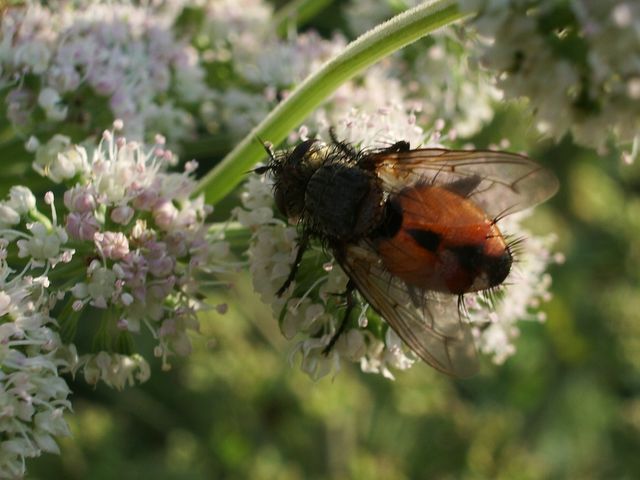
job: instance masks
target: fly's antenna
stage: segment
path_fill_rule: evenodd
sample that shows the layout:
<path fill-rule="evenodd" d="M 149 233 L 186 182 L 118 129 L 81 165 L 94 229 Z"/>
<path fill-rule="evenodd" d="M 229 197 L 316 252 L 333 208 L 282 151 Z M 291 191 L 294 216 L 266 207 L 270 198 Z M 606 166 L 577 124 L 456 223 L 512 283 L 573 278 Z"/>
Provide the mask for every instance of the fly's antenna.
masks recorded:
<path fill-rule="evenodd" d="M 257 141 L 259 141 L 267 154 L 269 158 L 270 162 L 272 162 L 276 160 L 275 158 L 275 154 L 273 148 L 273 144 L 270 142 L 262 140 L 260 137 L 256 135 L 255 137 Z"/>
<path fill-rule="evenodd" d="M 258 167 L 249 171 L 244 173 L 252 173 L 263 174 L 273 169 L 273 165 L 275 164 L 276 160 L 275 154 L 273 148 L 273 144 L 270 142 L 262 140 L 259 136 L 255 135 L 255 139 L 260 143 L 267 154 L 269 161 L 267 165 Z"/>

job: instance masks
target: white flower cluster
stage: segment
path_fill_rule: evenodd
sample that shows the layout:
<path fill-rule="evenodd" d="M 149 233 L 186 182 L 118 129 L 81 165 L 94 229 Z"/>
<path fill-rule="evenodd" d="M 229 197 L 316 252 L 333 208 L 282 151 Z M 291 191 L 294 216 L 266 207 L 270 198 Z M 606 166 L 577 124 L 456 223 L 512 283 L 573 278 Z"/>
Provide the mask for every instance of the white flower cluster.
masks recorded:
<path fill-rule="evenodd" d="M 201 117 L 210 132 L 226 131 L 232 138 L 241 138 L 263 119 L 271 109 L 297 85 L 346 47 L 347 39 L 340 35 L 335 35 L 330 39 L 323 38 L 313 31 L 300 33 L 283 40 L 276 36 L 273 28 L 266 28 L 274 21 L 271 11 L 263 0 L 247 0 L 238 4 L 228 0 L 207 3 L 204 13 L 205 17 L 202 32 L 206 37 L 209 49 L 202 55 L 213 70 L 223 64 L 238 81 L 227 84 L 221 83 L 212 86 L 212 100 L 204 103 L 201 109 Z M 334 124 L 332 119 L 345 117 L 351 110 L 370 111 L 406 101 L 407 91 L 399 80 L 393 77 L 395 71 L 405 67 L 394 60 L 389 60 L 385 64 L 372 67 L 354 81 L 345 83 L 333 94 L 329 102 L 313 114 L 305 123 L 312 131 L 323 130 Z M 469 107 L 475 119 L 485 119 L 486 115 L 478 115 L 478 109 Z M 476 105 L 484 96 L 470 94 L 475 102 L 467 104 Z M 226 17 L 234 29 L 219 24 Z M 289 141 L 297 141 L 296 135 L 292 134 Z M 441 108 L 429 109 L 440 112 Z"/>
<path fill-rule="evenodd" d="M 326 40 L 313 31 L 296 34 L 284 40 L 277 37 L 272 29 L 266 28 L 274 20 L 271 11 L 262 0 L 248 0 L 239 4 L 225 0 L 220 0 L 206 5 L 202 30 L 210 49 L 202 54 L 213 70 L 223 63 L 239 81 L 212 85 L 212 100 L 204 103 L 201 109 L 202 120 L 211 133 L 225 132 L 233 138 L 241 138 L 263 119 L 272 108 L 296 85 L 346 47 L 347 39 L 338 34 Z M 351 109 L 367 111 L 418 98 L 429 100 L 420 107 L 430 118 L 441 118 L 446 121 L 452 136 L 454 124 L 457 135 L 468 136 L 474 133 L 493 116 L 492 102 L 499 98 L 499 93 L 492 85 L 489 75 L 479 70 L 464 52 L 470 42 L 461 36 L 437 35 L 432 38 L 429 48 L 420 51 L 410 63 L 397 56 L 387 58 L 382 65 L 373 66 L 356 79 L 341 86 L 324 106 L 304 122 L 312 130 L 328 128 L 330 118 L 344 117 Z M 349 21 L 371 25 L 393 14 L 388 4 L 378 1 L 379 10 L 370 2 L 354 2 L 347 14 Z M 406 86 L 397 77 L 399 72 L 411 70 L 415 79 Z M 349 12 L 360 5 L 366 5 L 369 16 Z M 220 24 L 223 18 L 228 20 L 235 29 Z M 416 2 L 408 1 L 406 7 Z"/>
<path fill-rule="evenodd" d="M 388 64 L 385 70 L 398 73 L 409 70 L 411 80 L 403 85 L 398 82 L 392 90 L 390 85 L 384 85 L 383 89 L 387 99 L 391 92 L 415 99 L 425 99 L 422 105 L 423 113 L 429 118 L 441 118 L 447 122 L 447 129 L 450 136 L 470 137 L 493 118 L 494 110 L 493 105 L 501 96 L 488 73 L 479 68 L 474 59 L 467 54 L 473 47 L 472 41 L 467 36 L 464 30 L 454 27 L 446 30 L 437 32 L 409 47 L 407 56 L 403 51 L 385 60 Z M 357 34 L 361 34 L 404 10 L 414 7 L 420 2 L 416 0 L 403 0 L 391 2 L 382 2 L 374 0 L 362 0 L 348 4 L 345 8 L 346 19 L 352 31 Z M 364 79 L 368 81 L 369 71 Z"/>
<path fill-rule="evenodd" d="M 56 332 L 56 322 L 49 315 L 51 306 L 57 299 L 48 292 L 49 280 L 45 274 L 31 276 L 32 270 L 42 270 L 27 267 L 21 273 L 11 269 L 7 263 L 9 241 L 19 237 L 4 227 L 0 232 L 0 430 L 2 434 L 0 441 L 0 476 L 4 478 L 18 478 L 25 474 L 25 457 L 35 457 L 44 452 L 59 452 L 53 437 L 70 435 L 62 413 L 71 408 L 68 398 L 70 391 L 65 381 L 59 375 L 59 370 L 69 369 L 69 364 L 56 353 L 62 342 Z M 13 187 L 10 200 L 2 205 L 4 211 L 11 209 L 15 215 L 22 216 L 35 207 L 35 200 L 27 189 Z"/>
<path fill-rule="evenodd" d="M 13 186 L 7 200 L 0 203 L 0 425 L 3 435 L 0 445 L 0 471 L 17 478 L 25 473 L 25 457 L 39 456 L 42 452 L 57 452 L 58 448 L 53 437 L 70 434 L 63 418 L 64 411 L 71 408 L 67 398 L 70 392 L 66 383 L 59 375 L 60 370 L 69 370 L 72 365 L 58 354 L 62 343 L 57 331 L 59 326 L 50 313 L 60 298 L 58 292 L 52 291 L 50 273 L 57 266 L 63 268 L 71 259 L 73 251 L 63 247 L 69 238 L 63 229 L 36 211 L 36 199 L 27 187 Z M 47 194 L 46 201 L 50 200 L 53 195 Z M 26 223 L 30 217 L 38 220 Z"/>
<path fill-rule="evenodd" d="M 501 92 L 496 89 L 489 74 L 478 66 L 474 59 L 465 53 L 474 47 L 471 40 L 464 31 L 458 31 L 446 30 L 430 37 L 431 46 L 420 51 L 411 64 L 412 82 L 407 86 L 411 96 L 427 99 L 424 103 L 424 113 L 430 118 L 440 118 L 446 121 L 449 136 L 470 137 L 493 119 L 495 103 L 501 99 Z"/>
<path fill-rule="evenodd" d="M 176 37 L 172 29 L 175 13 L 148 6 L 135 6 L 129 2 L 57 2 L 50 7 L 29 2 L 25 7 L 6 8 L 0 21 L 0 84 L 6 92 L 7 116 L 17 130 L 25 135 L 45 136 L 52 129 L 41 129 L 43 119 L 48 126 L 57 125 L 56 131 L 83 132 L 90 134 L 117 118 L 124 119 L 128 135 L 141 140 L 146 133 L 152 131 L 166 131 L 172 142 L 184 137 L 191 128 L 192 118 L 182 105 L 199 103 L 208 93 L 196 50 Z"/>
<path fill-rule="evenodd" d="M 51 191 L 43 197 L 51 216 L 39 212 L 33 193 L 27 187 L 13 186 L 7 199 L 0 203 L 0 403 L 0 422 L 6 435 L 0 447 L 0 471 L 6 468 L 18 475 L 24 470 L 23 457 L 37 455 L 41 451 L 57 451 L 53 437 L 67 432 L 61 412 L 70 405 L 66 399 L 69 391 L 60 374 L 81 372 L 91 385 L 101 381 L 117 389 L 148 379 L 150 370 L 146 360 L 134 351 L 132 334 L 150 333 L 157 342 L 154 354 L 162 360 L 163 368 L 170 368 L 169 356 L 190 354 L 191 346 L 187 331 L 198 329 L 197 312 L 203 307 L 200 284 L 205 275 L 222 266 L 227 249 L 227 243 L 210 238 L 205 218 L 212 209 L 204 204 L 203 198 L 189 199 L 196 183 L 192 177 L 196 164 L 188 161 L 183 173 L 169 173 L 166 168 L 174 164 L 175 156 L 164 147 L 164 137 L 158 136 L 151 150 L 114 133 L 124 127 L 118 119 L 112 131 L 105 131 L 99 145 L 75 145 L 59 134 L 37 150 L 34 167 L 51 181 L 65 185 L 62 205 L 57 205 Z M 74 342 L 77 323 L 84 322 L 83 331 L 94 333 L 93 344 L 103 351 L 85 352 Z"/>
<path fill-rule="evenodd" d="M 191 348 L 186 331 L 197 329 L 196 311 L 199 307 L 192 294 L 197 290 L 197 275 L 208 267 L 210 260 L 210 245 L 206 235 L 205 218 L 211 210 L 200 197 L 194 200 L 189 198 L 196 182 L 190 177 L 196 167 L 195 162 L 188 162 L 182 174 L 166 172 L 167 167 L 173 164 L 175 159 L 172 153 L 164 147 L 164 137 L 157 136 L 155 147 L 145 151 L 142 145 L 106 131 L 99 145 L 90 150 L 55 137 L 52 141 L 38 152 L 36 163 L 41 172 L 52 180 L 79 179 L 64 195 L 65 217 L 65 232 L 74 242 L 77 257 L 83 258 L 87 265 L 83 280 L 72 285 L 70 290 L 74 298 L 72 309 L 77 312 L 87 308 L 109 310 L 113 316 L 113 325 L 119 332 L 139 332 L 142 324 L 147 327 L 159 343 L 155 353 L 166 365 L 167 356 L 176 353 L 186 356 Z M 34 250 L 25 248 L 25 255 L 34 256 Z M 122 128 L 121 121 L 116 121 L 116 128 Z"/>
<path fill-rule="evenodd" d="M 328 354 L 323 353 L 338 327 L 344 307 L 341 295 L 346 290 L 347 278 L 340 268 L 320 250 L 307 251 L 306 257 L 323 260 L 323 267 L 312 271 L 309 289 L 298 297 L 293 295 L 296 283 L 300 283 L 300 276 L 280 298 L 276 294 L 291 270 L 297 251 L 297 229 L 276 216 L 274 209 L 271 178 L 265 175 L 250 178 L 247 182 L 242 197 L 243 208 L 238 207 L 234 212 L 239 222 L 254 233 L 248 250 L 250 269 L 255 291 L 260 294 L 262 302 L 271 305 L 274 318 L 278 318 L 282 333 L 288 339 L 299 339 L 291 354 L 292 362 L 298 352 L 301 356 L 301 368 L 314 380 L 339 370 L 341 360 L 360 362 L 363 371 L 381 373 L 388 378 L 394 378 L 390 368 L 401 369 L 409 368 L 413 362 L 404 352 L 396 335 L 391 330 L 385 339 L 378 339 L 370 331 L 359 328 L 347 330 Z M 366 310 L 362 310 L 360 323 L 364 327 Z"/>
<path fill-rule="evenodd" d="M 229 59 L 234 72 L 241 81 L 227 87 L 217 84 L 213 89 L 213 100 L 202 107 L 201 112 L 205 124 L 210 126 L 210 130 L 226 129 L 233 138 L 240 138 L 245 135 L 266 116 L 270 110 L 310 73 L 344 48 L 346 44 L 344 38 L 337 36 L 330 40 L 324 39 L 314 32 L 300 34 L 290 40 L 282 40 L 262 29 L 244 31 L 241 39 L 227 47 L 231 49 Z"/>
<path fill-rule="evenodd" d="M 301 354 L 301 368 L 315 380 L 339 369 L 341 360 L 360 362 L 362 371 L 377 373 L 393 379 L 393 370 L 405 370 L 414 363 L 414 355 L 408 353 L 395 333 L 389 328 L 381 338 L 372 332 L 380 330 L 367 328 L 367 306 L 362 307 L 357 327 L 346 330 L 329 354 L 323 354 L 342 318 L 344 300 L 339 295 L 345 291 L 347 277 L 321 247 L 313 247 L 306 253 L 294 283 L 280 298 L 275 293 L 283 284 L 291 269 L 297 253 L 297 229 L 283 220 L 275 208 L 273 199 L 272 182 L 268 175 L 255 176 L 247 181 L 242 198 L 243 207 L 235 210 L 237 220 L 253 232 L 248 254 L 254 287 L 265 303 L 270 304 L 284 336 L 298 341 L 292 355 Z M 527 240 L 522 246 L 523 252 L 505 283 L 504 300 L 494 305 L 484 294 L 465 294 L 469 322 L 473 325 L 478 348 L 499 363 L 515 351 L 516 321 L 539 317 L 536 311 L 541 302 L 549 299 L 550 276 L 544 272 L 553 258 L 549 252 L 550 240 L 533 237 L 523 231 L 518 218 L 508 216 L 503 229 L 516 237 L 526 236 Z M 370 112 L 354 111 L 335 123 L 337 137 L 364 147 L 381 147 L 406 139 L 413 146 L 437 146 L 448 137 L 437 128 L 428 134 L 416 123 L 415 113 L 397 104 Z M 308 131 L 304 126 L 298 136 L 305 139 Z"/>
<path fill-rule="evenodd" d="M 497 84 L 507 98 L 527 98 L 534 113 L 541 131 L 558 138 L 570 131 L 577 143 L 598 148 L 604 147 L 610 138 L 623 145 L 634 145 L 622 157 L 629 163 L 638 153 L 640 122 L 640 4 L 627 0 L 582 0 L 567 2 L 548 0 L 523 1 L 519 0 L 461 0 L 462 7 L 478 13 L 472 24 L 486 40 L 481 52 L 481 63 L 496 74 Z"/>

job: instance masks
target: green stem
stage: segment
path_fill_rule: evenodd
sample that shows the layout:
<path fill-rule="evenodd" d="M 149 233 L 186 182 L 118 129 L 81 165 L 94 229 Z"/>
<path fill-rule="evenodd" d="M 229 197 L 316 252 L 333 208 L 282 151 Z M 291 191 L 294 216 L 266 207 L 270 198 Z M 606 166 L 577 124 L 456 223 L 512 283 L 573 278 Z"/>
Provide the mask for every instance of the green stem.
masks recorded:
<path fill-rule="evenodd" d="M 50 231 L 54 228 L 49 218 L 37 209 L 32 209 L 29 213 L 32 219 L 36 220 L 43 224 L 48 229 L 46 230 Z"/>
<path fill-rule="evenodd" d="M 342 84 L 371 65 L 393 52 L 442 27 L 464 17 L 455 0 L 432 0 L 400 14 L 363 35 L 353 42 L 339 55 L 328 62 L 303 82 L 282 102 L 214 168 L 201 179 L 196 192 L 204 192 L 208 203 L 216 203 L 232 190 L 257 161 L 266 156 L 259 139 L 267 140 L 276 146 L 318 106 Z"/>

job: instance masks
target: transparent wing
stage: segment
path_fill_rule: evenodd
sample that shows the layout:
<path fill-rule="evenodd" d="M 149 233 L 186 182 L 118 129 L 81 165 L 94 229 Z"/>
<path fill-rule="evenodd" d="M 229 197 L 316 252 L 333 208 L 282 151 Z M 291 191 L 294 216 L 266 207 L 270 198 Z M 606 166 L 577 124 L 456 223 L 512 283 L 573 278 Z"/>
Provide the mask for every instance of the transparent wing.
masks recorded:
<path fill-rule="evenodd" d="M 439 185 L 457 185 L 462 189 L 468 189 L 464 194 L 486 212 L 489 217 L 513 213 L 533 206 L 546 200 L 555 194 L 559 186 L 558 180 L 553 173 L 526 157 L 521 155 L 506 152 L 471 150 L 420 149 L 396 152 L 379 152 L 371 154 L 368 159 L 376 164 L 377 172 L 389 191 L 396 191 L 407 186 L 418 183 L 429 183 Z"/>
<path fill-rule="evenodd" d="M 407 286 L 402 280 L 390 274 L 384 267 L 381 260 L 367 241 L 356 245 L 348 246 L 339 262 L 367 302 L 381 315 L 404 342 L 423 360 L 436 369 L 448 374 L 461 377 L 469 377 L 478 371 L 478 362 L 475 347 L 469 326 L 461 322 L 456 296 L 438 294 Z"/>

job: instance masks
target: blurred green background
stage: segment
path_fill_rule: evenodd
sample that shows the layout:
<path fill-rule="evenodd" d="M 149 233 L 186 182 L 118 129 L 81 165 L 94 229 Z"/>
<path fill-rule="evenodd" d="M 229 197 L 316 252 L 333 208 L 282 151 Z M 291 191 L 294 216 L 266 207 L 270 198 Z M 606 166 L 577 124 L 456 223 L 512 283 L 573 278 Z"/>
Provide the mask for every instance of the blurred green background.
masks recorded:
<path fill-rule="evenodd" d="M 281 479 L 365 478 L 370 479 L 579 479 L 640 478 L 640 203 L 640 164 L 623 165 L 615 152 L 601 156 L 573 145 L 569 138 L 557 143 L 539 140 L 518 109 L 500 111 L 493 123 L 474 139 L 479 148 L 506 136 L 516 151 L 524 149 L 557 173 L 562 185 L 558 195 L 538 210 L 530 223 L 539 234 L 557 233 L 557 250 L 565 253 L 566 263 L 552 267 L 554 297 L 545 307 L 547 323 L 522 323 L 516 354 L 500 367 L 486 361 L 479 376 L 463 381 L 443 376 L 422 363 L 397 376 L 396 381 L 361 373 L 356 365 L 345 365 L 339 374 L 314 383 L 287 359 L 292 345 L 284 340 L 267 308 L 253 295 L 248 277 L 239 275 L 231 296 L 213 300 L 230 302 L 229 313 L 202 318 L 202 334 L 194 338 L 194 354 L 164 374 L 156 363 L 149 383 L 117 393 L 101 385 L 94 390 L 80 379 L 70 380 L 74 413 L 68 416 L 74 438 L 61 439 L 61 456 L 45 455 L 28 463 L 29 478 L 38 479 Z M 316 26 L 326 30 L 326 14 Z"/>

